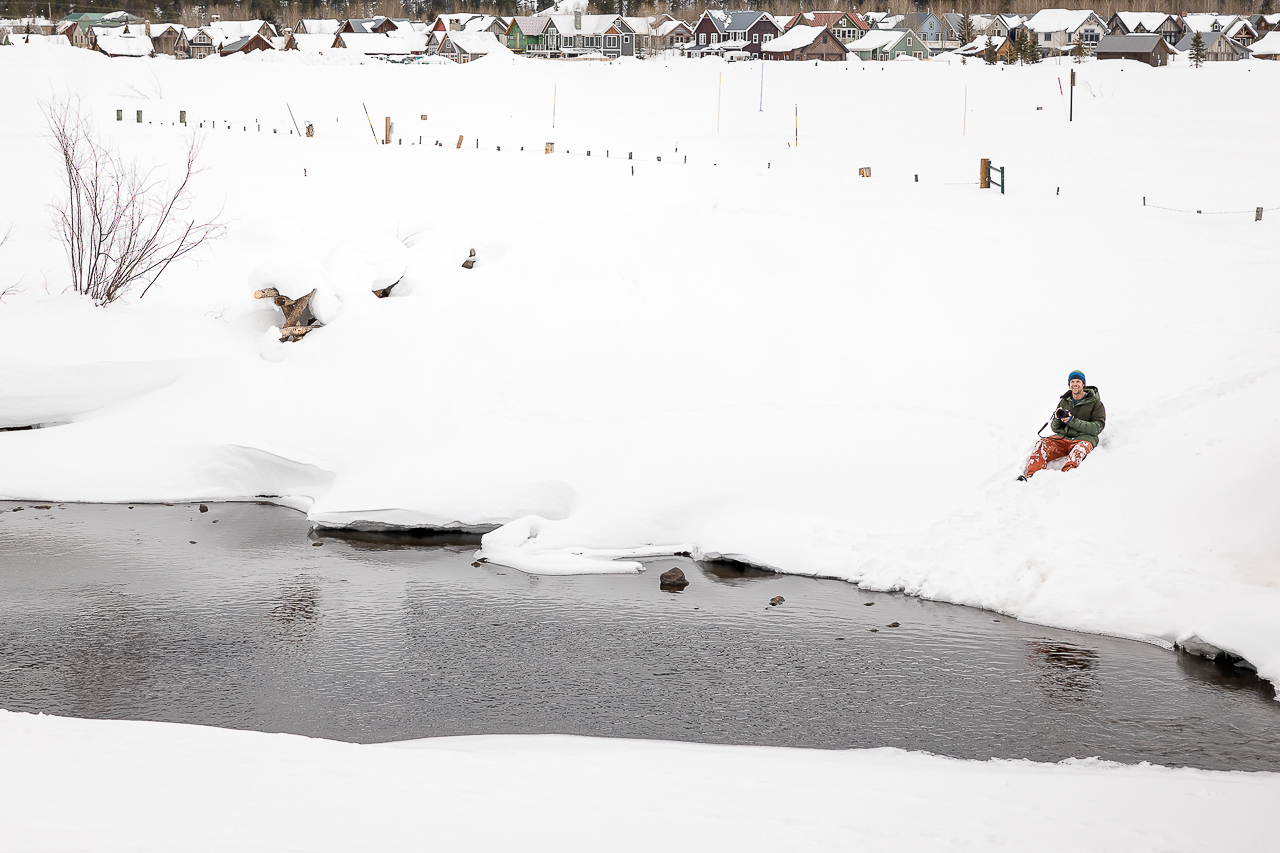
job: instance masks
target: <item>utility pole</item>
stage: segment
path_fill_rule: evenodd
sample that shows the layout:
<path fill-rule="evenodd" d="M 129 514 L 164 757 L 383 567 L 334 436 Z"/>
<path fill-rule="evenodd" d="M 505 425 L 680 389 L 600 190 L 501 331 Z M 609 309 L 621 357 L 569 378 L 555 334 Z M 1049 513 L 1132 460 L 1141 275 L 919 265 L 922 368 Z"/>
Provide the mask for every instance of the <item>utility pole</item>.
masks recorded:
<path fill-rule="evenodd" d="M 1069 86 L 1070 90 L 1069 109 L 1069 122 L 1073 122 L 1073 110 L 1074 90 L 1076 83 L 1076 72 L 1073 68 L 1070 72 L 1070 82 Z"/>

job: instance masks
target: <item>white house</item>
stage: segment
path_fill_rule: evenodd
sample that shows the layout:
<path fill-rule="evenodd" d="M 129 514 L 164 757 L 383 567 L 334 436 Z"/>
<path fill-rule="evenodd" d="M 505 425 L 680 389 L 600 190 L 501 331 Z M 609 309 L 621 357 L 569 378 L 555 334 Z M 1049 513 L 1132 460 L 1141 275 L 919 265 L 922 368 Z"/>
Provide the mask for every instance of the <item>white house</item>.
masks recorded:
<path fill-rule="evenodd" d="M 1090 10 L 1042 9 L 1030 18 L 1024 25 L 1042 54 L 1068 53 L 1078 38 L 1084 43 L 1087 52 L 1092 53 L 1098 42 L 1103 36 L 1109 34 L 1109 26 L 1096 14 Z"/>

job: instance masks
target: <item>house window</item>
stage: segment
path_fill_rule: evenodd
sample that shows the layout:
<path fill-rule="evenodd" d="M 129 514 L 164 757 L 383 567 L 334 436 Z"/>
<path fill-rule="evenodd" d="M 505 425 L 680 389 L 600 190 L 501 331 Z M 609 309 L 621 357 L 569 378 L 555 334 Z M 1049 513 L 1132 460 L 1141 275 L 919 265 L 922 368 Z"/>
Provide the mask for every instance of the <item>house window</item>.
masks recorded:
<path fill-rule="evenodd" d="M 611 35 L 606 37 L 606 47 L 611 48 L 616 48 L 618 45 L 618 39 L 616 35 Z"/>
<path fill-rule="evenodd" d="M 756 33 L 752 35 L 752 42 L 755 43 L 759 43 L 759 35 L 760 34 Z"/>
<path fill-rule="evenodd" d="M 915 59 L 922 59 L 922 52 L 920 51 L 915 51 L 913 55 Z"/>
<path fill-rule="evenodd" d="M 706 45 L 706 33 L 698 33 L 698 45 Z"/>
<path fill-rule="evenodd" d="M 625 44 L 629 44 L 631 43 L 631 39 L 629 35 L 624 35 L 623 38 L 623 43 Z"/>
<path fill-rule="evenodd" d="M 719 40 L 719 34 L 713 33 L 711 37 L 712 44 L 718 44 Z"/>

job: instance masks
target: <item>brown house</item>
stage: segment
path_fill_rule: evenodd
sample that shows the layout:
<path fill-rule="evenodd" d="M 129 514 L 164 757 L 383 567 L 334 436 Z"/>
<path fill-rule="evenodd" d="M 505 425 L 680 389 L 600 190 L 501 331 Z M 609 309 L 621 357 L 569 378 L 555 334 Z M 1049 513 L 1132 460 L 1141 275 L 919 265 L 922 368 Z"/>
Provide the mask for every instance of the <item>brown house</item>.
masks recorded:
<path fill-rule="evenodd" d="M 1171 53 L 1168 43 L 1159 33 L 1151 34 L 1107 35 L 1099 40 L 1095 53 L 1097 59 L 1102 60 L 1128 59 L 1143 62 L 1154 67 L 1162 67 L 1168 65 Z"/>
<path fill-rule="evenodd" d="M 843 61 L 847 59 L 848 49 L 827 27 L 794 26 L 783 35 L 764 45 L 762 49 L 762 56 L 767 59 L 786 61 Z"/>
<path fill-rule="evenodd" d="M 771 15 L 763 12 L 748 11 L 706 10 L 693 28 L 693 38 L 685 50 L 687 55 L 719 54 L 727 50 L 745 51 L 759 56 L 762 46 L 781 34 L 781 28 Z"/>
<path fill-rule="evenodd" d="M 270 50 L 274 49 L 273 45 L 258 32 L 231 42 L 222 46 L 219 50 L 219 55 L 224 57 L 236 53 L 249 53 L 256 50 Z"/>

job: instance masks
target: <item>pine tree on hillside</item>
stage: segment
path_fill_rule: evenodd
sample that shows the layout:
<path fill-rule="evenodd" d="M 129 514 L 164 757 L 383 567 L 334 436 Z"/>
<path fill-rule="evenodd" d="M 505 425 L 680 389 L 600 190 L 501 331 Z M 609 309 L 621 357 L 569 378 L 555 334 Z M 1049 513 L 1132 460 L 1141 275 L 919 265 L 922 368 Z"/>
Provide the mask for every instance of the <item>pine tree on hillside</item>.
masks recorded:
<path fill-rule="evenodd" d="M 1087 52 L 1081 35 L 1078 33 L 1072 48 L 1071 53 L 1074 62 L 1078 63 L 1082 63 L 1087 55 Z"/>
<path fill-rule="evenodd" d="M 1273 7 L 1272 0 L 1263 0 L 1259 10 L 1261 15 L 1269 15 L 1273 13 Z"/>
<path fill-rule="evenodd" d="M 959 39 L 963 46 L 971 43 L 976 37 L 972 19 L 968 11 L 965 11 L 961 17 L 960 26 Z"/>
<path fill-rule="evenodd" d="M 992 36 L 988 34 L 985 42 L 983 54 L 984 61 L 990 65 L 996 64 L 997 56 L 997 51 Z"/>
<path fill-rule="evenodd" d="M 1190 56 L 1192 64 L 1195 68 L 1200 68 L 1206 60 L 1207 56 L 1207 50 L 1201 34 L 1198 30 L 1194 35 L 1191 44 Z"/>

